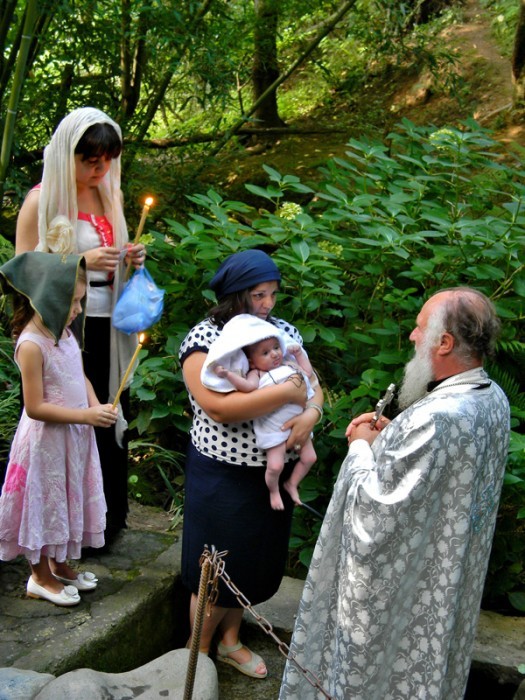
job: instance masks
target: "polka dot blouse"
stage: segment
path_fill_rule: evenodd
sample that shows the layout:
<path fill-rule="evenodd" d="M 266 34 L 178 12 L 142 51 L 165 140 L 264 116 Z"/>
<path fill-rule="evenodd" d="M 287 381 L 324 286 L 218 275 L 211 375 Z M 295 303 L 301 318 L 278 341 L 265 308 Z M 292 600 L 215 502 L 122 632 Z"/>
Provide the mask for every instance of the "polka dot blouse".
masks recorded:
<path fill-rule="evenodd" d="M 194 397 L 188 392 L 193 414 L 193 421 L 191 431 L 191 439 L 197 450 L 207 456 L 225 462 L 242 466 L 266 466 L 265 452 L 257 447 L 253 430 L 252 421 L 248 420 L 244 422 L 223 424 L 214 422 L 197 403 Z M 208 317 L 192 328 L 182 343 L 179 352 L 179 358 L 182 365 L 186 358 L 194 352 L 208 352 L 210 346 L 220 335 L 220 330 Z M 302 345 L 302 339 L 297 329 L 281 319 L 272 319 L 272 323 L 290 335 L 294 340 Z"/>

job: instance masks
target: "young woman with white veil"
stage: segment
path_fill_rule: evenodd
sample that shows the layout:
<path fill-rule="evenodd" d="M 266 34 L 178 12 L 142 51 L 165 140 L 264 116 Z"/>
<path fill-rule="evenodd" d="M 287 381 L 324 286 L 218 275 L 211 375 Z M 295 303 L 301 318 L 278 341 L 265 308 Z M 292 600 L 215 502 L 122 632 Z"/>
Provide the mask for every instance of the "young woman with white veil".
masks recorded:
<path fill-rule="evenodd" d="M 17 222 L 16 254 L 35 249 L 56 254 L 82 253 L 86 261 L 89 284 L 83 358 L 85 371 L 101 401 L 112 401 L 137 343 L 136 337 L 121 334 L 111 326 L 111 315 L 121 289 L 128 259 L 137 268 L 144 264 L 145 250 L 142 244 L 130 245 L 123 211 L 121 187 L 121 163 L 122 137 L 120 127 L 101 110 L 85 107 L 74 110 L 61 121 L 45 151 L 42 181 L 29 192 L 21 208 Z M 104 491 L 108 507 L 106 537 L 108 543 L 120 529 L 126 527 L 127 501 L 127 448 L 125 431 L 130 392 L 123 392 L 118 422 L 114 430 L 96 431 L 104 482 Z"/>

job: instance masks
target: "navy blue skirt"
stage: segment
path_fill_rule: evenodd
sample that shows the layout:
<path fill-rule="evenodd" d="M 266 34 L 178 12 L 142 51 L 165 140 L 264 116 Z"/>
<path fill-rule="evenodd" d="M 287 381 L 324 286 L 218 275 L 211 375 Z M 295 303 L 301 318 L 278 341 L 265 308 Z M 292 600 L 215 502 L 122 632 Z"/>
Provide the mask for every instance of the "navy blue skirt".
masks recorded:
<path fill-rule="evenodd" d="M 190 443 L 187 455 L 185 479 L 185 495 L 182 552 L 182 581 L 192 593 L 198 594 L 200 575 L 199 561 L 205 545 L 214 546 L 218 551 L 229 550 L 224 559 L 225 569 L 232 581 L 253 605 L 271 598 L 279 588 L 286 566 L 292 514 L 294 505 L 286 491 L 280 490 L 286 510 L 277 512 L 271 508 L 269 494 L 265 481 L 265 469 L 261 467 L 241 467 L 218 461 L 203 455 Z M 221 581 L 217 605 L 229 608 L 243 607 Z M 285 481 L 294 466 L 292 462 L 283 469 L 281 480 Z"/>

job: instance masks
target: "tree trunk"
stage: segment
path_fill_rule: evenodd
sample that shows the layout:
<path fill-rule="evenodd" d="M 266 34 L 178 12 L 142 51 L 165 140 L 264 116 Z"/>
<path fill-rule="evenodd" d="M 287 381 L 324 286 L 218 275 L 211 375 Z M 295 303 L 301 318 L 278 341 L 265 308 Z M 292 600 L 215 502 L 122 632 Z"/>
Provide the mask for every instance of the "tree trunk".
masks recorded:
<path fill-rule="evenodd" d="M 10 161 L 14 130 L 19 100 L 26 72 L 26 68 L 35 28 L 39 14 L 38 0 L 28 0 L 26 8 L 20 45 L 20 49 L 18 53 L 8 107 L 4 126 L 2 144 L 0 154 L 0 202 L 2 201 L 6 176 Z"/>
<path fill-rule="evenodd" d="M 65 116 L 66 116 L 69 93 L 73 79 L 75 70 L 75 63 L 67 63 L 63 68 L 58 94 L 58 100 L 54 120 L 54 130 Z"/>
<path fill-rule="evenodd" d="M 254 97 L 256 102 L 279 77 L 277 50 L 277 33 L 279 0 L 254 0 L 255 16 L 254 39 L 254 54 L 252 76 Z M 276 89 L 263 99 L 256 110 L 254 116 L 259 126 L 264 127 L 277 127 L 286 125 L 278 113 Z"/>
<path fill-rule="evenodd" d="M 514 108 L 523 108 L 525 105 L 525 15 L 525 0 L 521 0 L 520 5 L 520 10 L 515 37 L 511 66 L 512 66 L 512 76 L 514 88 L 513 103 Z"/>
<path fill-rule="evenodd" d="M 165 73 L 156 92 L 152 97 L 146 110 L 135 132 L 134 137 L 138 142 L 143 140 L 152 121 L 171 83 L 176 67 L 181 60 L 191 43 L 193 33 L 209 11 L 214 0 L 203 0 L 195 14 L 192 22 L 188 29 L 186 42 L 178 50 L 178 59 L 171 58 L 171 66 Z M 126 154 L 126 167 L 130 166 L 135 154 L 134 150 Z"/>
<path fill-rule="evenodd" d="M 0 26 L 0 75 L 4 74 L 5 61 L 6 45 L 8 34 L 13 18 L 14 12 L 16 8 L 16 0 L 9 0 L 6 2 L 2 3 L 1 9 Z"/>
<path fill-rule="evenodd" d="M 121 7 L 121 21 L 122 33 L 120 57 L 121 75 L 121 100 L 119 120 L 122 126 L 133 117 L 139 101 L 143 74 L 146 61 L 146 37 L 147 33 L 146 20 L 146 13 L 142 9 L 135 24 L 138 29 L 139 34 L 133 47 L 133 39 L 131 9 L 131 0 L 122 0 Z"/>
<path fill-rule="evenodd" d="M 349 11 L 355 4 L 357 0 L 346 0 L 336 12 L 323 23 L 319 32 L 307 48 L 295 62 L 269 86 L 265 92 L 254 103 L 227 132 L 216 147 L 208 156 L 213 158 L 224 146 L 241 128 L 245 126 L 247 118 L 256 113 L 260 103 L 271 93 L 275 93 L 276 89 L 290 77 L 307 59 L 317 47 L 324 37 L 328 35 L 339 22 Z M 201 169 L 206 166 L 204 164 Z"/>
<path fill-rule="evenodd" d="M 413 21 L 414 24 L 424 24 L 430 22 L 435 17 L 442 13 L 446 8 L 452 5 L 452 0 L 419 0 L 414 5 L 413 14 L 414 12 Z"/>

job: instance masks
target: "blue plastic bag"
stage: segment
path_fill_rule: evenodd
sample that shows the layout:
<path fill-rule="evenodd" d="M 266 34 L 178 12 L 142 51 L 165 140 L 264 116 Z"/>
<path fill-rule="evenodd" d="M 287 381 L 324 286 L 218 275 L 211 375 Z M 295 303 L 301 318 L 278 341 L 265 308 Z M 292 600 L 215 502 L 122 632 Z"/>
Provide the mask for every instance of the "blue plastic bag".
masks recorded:
<path fill-rule="evenodd" d="M 163 311 L 165 290 L 159 289 L 144 266 L 137 270 L 126 284 L 114 308 L 112 319 L 113 326 L 118 330 L 129 335 L 146 330 L 160 319 Z"/>

